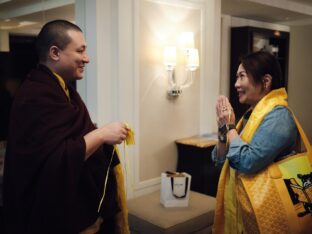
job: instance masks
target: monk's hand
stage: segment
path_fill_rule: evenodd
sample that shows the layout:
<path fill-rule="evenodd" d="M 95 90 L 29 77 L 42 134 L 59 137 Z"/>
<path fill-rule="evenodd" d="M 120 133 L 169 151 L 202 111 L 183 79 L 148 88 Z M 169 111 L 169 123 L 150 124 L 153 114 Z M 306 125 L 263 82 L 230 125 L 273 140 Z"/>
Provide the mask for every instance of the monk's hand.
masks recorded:
<path fill-rule="evenodd" d="M 125 123 L 119 122 L 115 122 L 106 125 L 101 128 L 102 140 L 103 138 L 104 143 L 112 145 L 115 144 L 119 144 L 123 142 L 126 138 L 128 134 L 129 129 Z"/>

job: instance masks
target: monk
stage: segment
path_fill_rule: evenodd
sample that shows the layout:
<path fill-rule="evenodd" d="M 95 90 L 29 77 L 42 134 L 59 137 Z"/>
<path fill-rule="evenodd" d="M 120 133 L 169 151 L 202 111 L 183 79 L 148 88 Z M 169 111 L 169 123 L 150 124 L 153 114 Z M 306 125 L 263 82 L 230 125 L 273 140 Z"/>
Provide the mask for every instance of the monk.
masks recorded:
<path fill-rule="evenodd" d="M 17 93 L 12 107 L 4 174 L 4 208 L 5 230 L 8 234 L 39 234 L 102 233 L 129 233 L 123 193 L 122 177 L 115 169 L 119 166 L 119 160 L 114 149 L 114 144 L 120 144 L 127 137 L 129 129 L 126 124 L 117 122 L 108 124 L 97 129 L 91 120 L 85 105 L 76 90 L 68 84 L 72 81 L 82 79 L 85 66 L 90 61 L 86 51 L 87 46 L 81 29 L 76 25 L 64 20 L 55 20 L 44 25 L 37 38 L 37 51 L 39 62 L 37 68 L 31 71 Z M 108 175 L 107 182 L 105 186 L 106 173 Z"/>

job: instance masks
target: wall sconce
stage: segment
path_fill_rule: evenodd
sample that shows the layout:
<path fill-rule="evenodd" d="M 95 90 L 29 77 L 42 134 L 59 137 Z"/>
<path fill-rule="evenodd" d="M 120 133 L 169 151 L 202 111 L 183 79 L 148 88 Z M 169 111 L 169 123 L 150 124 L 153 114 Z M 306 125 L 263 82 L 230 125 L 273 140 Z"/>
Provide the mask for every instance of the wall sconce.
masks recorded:
<path fill-rule="evenodd" d="M 199 61 L 198 50 L 194 48 L 194 40 L 193 33 L 189 32 L 181 33 L 180 41 L 180 45 L 182 50 L 185 57 L 185 66 L 186 74 L 185 78 L 181 84 L 178 84 L 175 77 L 176 57 L 176 47 L 164 47 L 164 62 L 165 68 L 168 73 L 168 78 L 169 86 L 168 95 L 175 97 L 179 96 L 182 92 L 182 89 L 189 87 L 193 82 L 194 77 L 194 73 L 199 66 Z"/>

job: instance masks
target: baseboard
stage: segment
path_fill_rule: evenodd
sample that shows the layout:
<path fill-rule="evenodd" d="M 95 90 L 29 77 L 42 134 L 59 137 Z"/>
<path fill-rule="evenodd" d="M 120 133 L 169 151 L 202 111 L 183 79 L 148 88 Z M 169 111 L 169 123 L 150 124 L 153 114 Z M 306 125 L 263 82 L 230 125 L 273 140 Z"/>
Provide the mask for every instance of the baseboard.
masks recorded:
<path fill-rule="evenodd" d="M 146 194 L 151 193 L 155 191 L 160 190 L 160 177 L 157 177 L 152 179 L 146 180 L 141 182 L 135 186 L 134 190 L 132 194 L 134 196 L 130 197 L 133 198 L 141 196 Z M 129 196 L 128 198 L 130 198 Z"/>

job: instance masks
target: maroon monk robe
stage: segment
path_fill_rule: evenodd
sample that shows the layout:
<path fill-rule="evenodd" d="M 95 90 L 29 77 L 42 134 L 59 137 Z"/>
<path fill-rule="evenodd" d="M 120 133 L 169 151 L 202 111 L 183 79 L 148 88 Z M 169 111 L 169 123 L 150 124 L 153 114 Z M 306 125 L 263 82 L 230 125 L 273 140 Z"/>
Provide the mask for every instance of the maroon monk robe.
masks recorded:
<path fill-rule="evenodd" d="M 106 220 L 113 220 L 113 216 L 120 210 L 116 201 L 116 181 L 113 168 L 110 172 L 105 198 L 100 213 L 98 215 L 97 210 L 103 191 L 105 177 L 113 147 L 108 145 L 103 145 L 86 161 L 84 160 L 86 148 L 83 136 L 95 129 L 87 110 L 78 93 L 73 88 L 69 87 L 70 99 L 65 94 L 52 72 L 46 66 L 40 65 L 32 71 L 22 85 L 14 101 L 11 113 L 7 151 L 4 172 L 4 214 L 6 233 L 48 234 L 77 233 L 95 222 L 100 214 Z M 118 159 L 115 154 L 112 168 L 119 163 Z"/>

